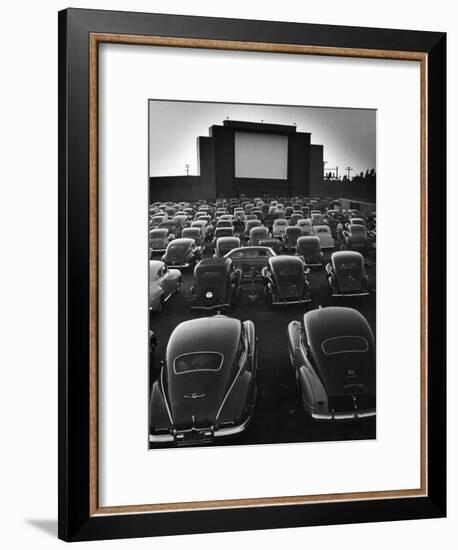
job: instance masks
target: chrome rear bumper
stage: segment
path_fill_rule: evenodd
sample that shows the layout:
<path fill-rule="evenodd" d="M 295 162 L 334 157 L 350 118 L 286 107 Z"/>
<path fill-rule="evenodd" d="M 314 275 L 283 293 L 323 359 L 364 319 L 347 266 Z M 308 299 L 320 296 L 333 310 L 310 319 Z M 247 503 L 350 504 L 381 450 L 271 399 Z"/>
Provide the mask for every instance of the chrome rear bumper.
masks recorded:
<path fill-rule="evenodd" d="M 337 413 L 333 411 L 329 413 L 311 413 L 312 418 L 316 420 L 337 420 L 335 421 L 344 420 L 356 420 L 356 419 L 372 417 L 376 416 L 376 408 L 373 409 L 357 410 Z"/>
<path fill-rule="evenodd" d="M 158 444 L 175 443 L 178 445 L 197 445 L 210 442 L 214 439 L 218 438 L 235 436 L 243 432 L 251 422 L 252 417 L 251 415 L 242 423 L 237 425 L 219 428 L 215 430 L 213 427 L 199 429 L 193 428 L 179 432 L 164 434 L 149 434 L 149 442 Z M 185 434 L 189 434 L 195 432 L 197 437 L 193 440 L 185 441 Z"/>

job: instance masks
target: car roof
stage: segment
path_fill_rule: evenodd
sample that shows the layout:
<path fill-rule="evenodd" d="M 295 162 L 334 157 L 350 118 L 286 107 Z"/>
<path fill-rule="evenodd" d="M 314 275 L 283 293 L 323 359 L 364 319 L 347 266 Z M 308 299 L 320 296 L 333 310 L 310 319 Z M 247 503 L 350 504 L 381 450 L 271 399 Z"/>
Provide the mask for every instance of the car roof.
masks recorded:
<path fill-rule="evenodd" d="M 188 245 L 188 246 L 196 242 L 195 241 L 193 238 L 178 238 L 176 239 L 175 239 L 169 243 L 169 246 L 174 245 Z"/>
<path fill-rule="evenodd" d="M 165 265 L 163 261 L 157 260 L 149 260 L 149 274 L 150 278 L 156 275 L 159 270 Z"/>
<path fill-rule="evenodd" d="M 177 356 L 187 353 L 208 352 L 218 352 L 222 354 L 224 358 L 222 368 L 226 368 L 232 364 L 240 340 L 242 324 L 240 320 L 220 315 L 210 317 L 206 317 L 185 321 L 176 326 L 169 339 L 167 346 L 167 361 L 169 369 L 173 367 L 173 362 Z"/>
<path fill-rule="evenodd" d="M 279 255 L 269 258 L 269 263 L 273 268 L 278 267 L 283 264 L 297 264 L 299 268 L 304 266 L 303 261 L 298 256 L 286 255 Z"/>
<path fill-rule="evenodd" d="M 250 231 L 250 232 L 254 234 L 257 233 L 264 233 L 268 232 L 268 228 L 262 225 L 260 226 L 252 227 Z"/>
<path fill-rule="evenodd" d="M 262 246 L 243 246 L 245 247 L 240 247 L 233 249 L 224 256 L 229 258 L 234 254 L 240 251 L 260 250 L 268 250 L 273 256 L 277 255 L 274 250 L 273 251 L 270 247 Z"/>
<path fill-rule="evenodd" d="M 352 336 L 365 338 L 372 349 L 374 348 L 374 341 L 372 332 L 368 323 L 364 316 L 358 311 L 352 308 L 344 307 L 331 306 L 310 311 L 304 314 L 303 321 L 307 342 L 315 358 L 322 361 L 328 361 L 329 357 L 324 353 L 321 345 L 323 341 L 332 338 L 339 337 Z"/>
<path fill-rule="evenodd" d="M 304 245 L 309 245 L 320 246 L 321 248 L 321 242 L 318 236 L 303 236 L 298 238 L 297 242 L 297 246 L 300 247 Z"/>
<path fill-rule="evenodd" d="M 228 270 L 230 267 L 232 262 L 230 258 L 222 257 L 218 257 L 216 258 L 206 258 L 202 260 L 196 265 L 195 270 L 198 271 L 203 271 L 208 270 L 209 267 L 214 268 L 218 268 L 221 270 Z"/>
<path fill-rule="evenodd" d="M 239 244 L 240 243 L 240 239 L 238 237 L 234 236 L 223 236 L 217 238 L 217 244 L 224 244 L 235 243 Z"/>
<path fill-rule="evenodd" d="M 333 252 L 331 256 L 331 262 L 338 265 L 344 262 L 360 262 L 362 266 L 364 261 L 363 257 L 360 253 L 356 251 L 345 250 L 341 251 Z"/>

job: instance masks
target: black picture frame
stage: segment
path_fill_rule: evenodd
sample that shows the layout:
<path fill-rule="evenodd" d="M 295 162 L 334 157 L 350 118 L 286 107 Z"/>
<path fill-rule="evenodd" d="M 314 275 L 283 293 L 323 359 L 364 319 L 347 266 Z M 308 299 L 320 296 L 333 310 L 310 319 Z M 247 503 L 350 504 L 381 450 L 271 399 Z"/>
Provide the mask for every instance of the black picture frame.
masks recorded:
<path fill-rule="evenodd" d="M 445 212 L 446 190 L 446 33 L 199 17 L 76 9 L 66 9 L 59 13 L 59 353 L 59 539 L 72 541 L 290 527 L 444 517 L 446 513 L 446 266 Z M 427 347 L 427 428 L 426 462 L 428 483 L 426 496 L 361 500 L 288 504 L 267 506 L 98 515 L 90 510 L 90 379 L 88 366 L 90 351 L 90 232 L 90 190 L 89 183 L 90 161 L 90 69 L 90 33 L 102 33 L 275 44 L 397 52 L 421 52 L 427 59 L 426 105 L 427 109 L 427 164 L 428 195 L 426 216 L 427 234 L 427 281 L 423 297 L 427 315 L 427 341 L 435 344 Z"/>

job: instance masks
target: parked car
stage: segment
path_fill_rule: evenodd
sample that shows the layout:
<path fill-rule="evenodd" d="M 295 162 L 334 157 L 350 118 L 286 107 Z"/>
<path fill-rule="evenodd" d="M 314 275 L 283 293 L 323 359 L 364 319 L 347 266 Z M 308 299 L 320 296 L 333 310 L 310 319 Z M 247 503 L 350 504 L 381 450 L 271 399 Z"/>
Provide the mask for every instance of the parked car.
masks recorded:
<path fill-rule="evenodd" d="M 317 211 L 312 211 L 311 216 L 311 222 L 313 227 L 325 225 L 325 221 L 324 217 L 321 212 Z"/>
<path fill-rule="evenodd" d="M 162 261 L 156 260 L 149 260 L 149 309 L 152 311 L 161 311 L 165 302 L 167 302 L 172 295 L 180 292 L 180 290 L 182 279 L 182 273 L 177 269 L 169 269 L 167 265 Z"/>
<path fill-rule="evenodd" d="M 163 252 L 166 250 L 167 246 L 175 237 L 175 235 L 171 234 L 167 228 L 154 228 L 149 233 L 149 242 L 150 254 Z"/>
<path fill-rule="evenodd" d="M 259 242 L 259 246 L 264 247 L 266 247 L 272 249 L 275 253 L 277 255 L 281 254 L 283 250 L 282 242 L 278 238 L 274 238 L 270 237 L 262 240 Z"/>
<path fill-rule="evenodd" d="M 257 392 L 256 387 L 257 355 L 255 329 L 253 322 L 218 315 L 181 322 L 173 331 L 168 342 L 165 361 L 159 379 L 154 382 L 151 393 L 149 410 L 150 428 L 149 440 L 153 444 L 193 445 L 207 443 L 226 437 L 237 436 L 248 427 L 254 410 Z"/>
<path fill-rule="evenodd" d="M 302 231 L 300 227 L 296 226 L 287 226 L 283 238 L 283 245 L 285 250 L 290 251 L 294 251 L 296 248 L 298 239 L 302 236 Z"/>
<path fill-rule="evenodd" d="M 261 270 L 267 265 L 269 258 L 277 254 L 270 248 L 262 246 L 248 246 L 235 249 L 232 250 L 224 256 L 231 259 L 235 267 L 240 269 L 242 272 L 242 278 L 247 279 L 262 279 Z"/>
<path fill-rule="evenodd" d="M 216 229 L 221 228 L 232 228 L 233 230 L 233 222 L 229 220 L 221 219 L 219 219 L 216 224 Z"/>
<path fill-rule="evenodd" d="M 337 307 L 326 307 L 307 312 L 303 318 L 303 322 L 293 320 L 288 327 L 288 344 L 290 359 L 296 377 L 297 385 L 302 404 L 307 414 L 317 420 L 347 420 L 376 416 L 376 390 L 375 345 L 373 334 L 368 323 L 361 313 L 351 308 Z"/>
<path fill-rule="evenodd" d="M 363 237 L 367 237 L 367 232 L 366 227 L 365 225 L 357 224 L 348 224 L 346 230 L 343 231 L 343 235 L 345 239 L 349 236 Z"/>
<path fill-rule="evenodd" d="M 249 239 L 250 235 L 251 229 L 262 226 L 262 224 L 260 220 L 256 218 L 257 219 L 247 220 L 245 224 L 245 229 L 244 234 L 245 232 L 245 238 Z"/>
<path fill-rule="evenodd" d="M 366 227 L 366 223 L 364 219 L 362 218 L 350 218 L 349 223 L 351 225 L 360 225 L 364 227 Z"/>
<path fill-rule="evenodd" d="M 195 227 L 187 227 L 182 230 L 182 238 L 187 238 L 194 239 L 195 242 L 197 246 L 200 250 L 200 252 L 202 252 L 204 248 L 204 240 L 201 229 L 198 227 L 193 226 Z"/>
<path fill-rule="evenodd" d="M 314 231 L 311 220 L 309 219 L 301 219 L 297 221 L 297 226 L 301 228 L 302 234 L 304 236 L 313 235 Z"/>
<path fill-rule="evenodd" d="M 281 238 L 283 238 L 283 236 L 289 224 L 287 220 L 283 218 L 279 218 L 275 220 L 274 220 L 272 228 L 272 237 Z"/>
<path fill-rule="evenodd" d="M 174 235 L 176 237 L 180 237 L 181 235 L 181 225 L 179 221 L 171 219 L 168 219 L 163 221 L 159 224 L 159 228 L 164 228 L 168 229 L 169 233 Z"/>
<path fill-rule="evenodd" d="M 302 212 L 296 212 L 294 211 L 290 218 L 290 224 L 294 226 L 295 225 L 296 225 L 299 220 L 303 219 L 303 215 Z"/>
<path fill-rule="evenodd" d="M 297 239 L 296 255 L 300 257 L 303 261 L 306 267 L 321 267 L 322 265 L 323 253 L 321 249 L 321 243 L 319 237 L 313 236 L 304 236 Z"/>
<path fill-rule="evenodd" d="M 226 254 L 231 250 L 235 248 L 240 248 L 240 238 L 231 236 L 223 237 L 225 236 L 216 238 L 215 246 L 215 250 L 214 257 L 222 257 Z"/>
<path fill-rule="evenodd" d="M 248 246 L 258 246 L 260 241 L 264 239 L 268 238 L 268 228 L 264 226 L 260 225 L 262 226 L 253 227 L 250 231 L 250 236 L 248 242 Z"/>
<path fill-rule="evenodd" d="M 272 305 L 305 304 L 311 302 L 309 282 L 306 277 L 306 270 L 303 261 L 296 256 L 290 256 L 284 255 L 269 258 L 268 263 L 262 270 L 262 275 L 265 293 L 267 297 Z"/>
<path fill-rule="evenodd" d="M 368 277 L 365 270 L 363 257 L 359 252 L 351 251 L 341 251 L 332 253 L 330 261 L 326 266 L 325 270 L 330 290 L 333 296 L 363 296 L 369 294 L 368 283 Z"/>
<path fill-rule="evenodd" d="M 343 250 L 356 251 L 361 253 L 364 257 L 368 257 L 371 251 L 375 251 L 372 243 L 370 242 L 369 235 L 365 233 L 357 233 L 355 234 L 348 234 L 345 239 L 341 247 Z"/>
<path fill-rule="evenodd" d="M 194 239 L 188 238 L 180 238 L 172 241 L 168 245 L 165 253 L 161 258 L 168 266 L 182 268 L 193 267 L 201 258 L 201 251 Z"/>
<path fill-rule="evenodd" d="M 214 236 L 215 243 L 216 243 L 216 239 L 223 237 L 230 237 L 234 236 L 234 229 L 232 225 L 230 226 L 232 227 L 218 227 L 215 229 Z"/>
<path fill-rule="evenodd" d="M 191 227 L 200 228 L 202 235 L 202 236 L 204 240 L 208 240 L 212 238 L 214 229 L 212 225 L 208 223 L 207 219 L 199 219 L 191 222 Z"/>
<path fill-rule="evenodd" d="M 194 269 L 194 281 L 191 290 L 193 298 L 190 308 L 209 311 L 216 310 L 222 311 L 231 307 L 235 307 L 240 293 L 240 287 L 242 275 L 241 270 L 233 267 L 231 259 L 222 257 L 224 258 L 207 258 L 200 261 Z"/>
<path fill-rule="evenodd" d="M 327 225 L 319 225 L 314 227 L 314 235 L 320 239 L 321 247 L 323 249 L 330 248 L 334 248 L 335 242 L 332 236 L 330 227 Z"/>

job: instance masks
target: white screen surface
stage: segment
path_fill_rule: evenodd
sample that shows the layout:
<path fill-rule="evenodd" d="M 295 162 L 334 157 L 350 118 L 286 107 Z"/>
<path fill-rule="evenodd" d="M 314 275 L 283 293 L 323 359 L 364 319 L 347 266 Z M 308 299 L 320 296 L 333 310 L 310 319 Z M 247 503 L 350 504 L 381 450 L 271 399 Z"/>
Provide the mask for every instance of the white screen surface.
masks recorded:
<path fill-rule="evenodd" d="M 235 132 L 235 177 L 248 178 L 287 179 L 288 137 L 284 135 L 269 134 L 246 132 Z"/>

